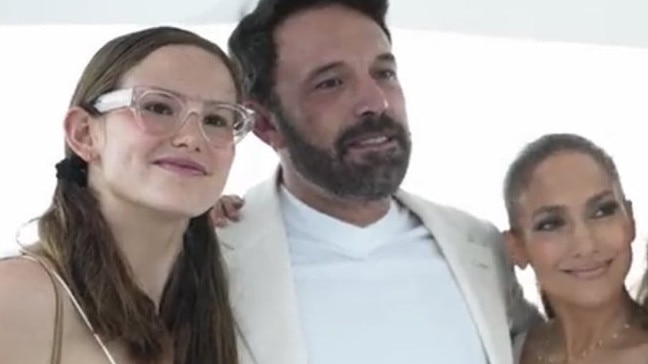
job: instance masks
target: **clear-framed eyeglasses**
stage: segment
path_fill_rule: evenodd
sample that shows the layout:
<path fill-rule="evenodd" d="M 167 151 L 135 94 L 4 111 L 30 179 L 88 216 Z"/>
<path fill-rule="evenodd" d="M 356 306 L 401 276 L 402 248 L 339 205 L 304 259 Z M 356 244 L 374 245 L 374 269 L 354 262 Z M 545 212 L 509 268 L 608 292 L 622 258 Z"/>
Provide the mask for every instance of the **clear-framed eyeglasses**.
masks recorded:
<path fill-rule="evenodd" d="M 148 87 L 133 87 L 109 92 L 99 97 L 93 106 L 100 114 L 123 108 L 128 108 L 132 109 L 141 128 L 147 133 L 160 136 L 171 136 L 182 128 L 192 114 L 199 116 L 201 131 L 208 142 L 215 147 L 227 146 L 238 142 L 252 129 L 254 120 L 254 111 L 242 105 L 225 102 L 195 100 L 181 94 L 160 88 Z"/>

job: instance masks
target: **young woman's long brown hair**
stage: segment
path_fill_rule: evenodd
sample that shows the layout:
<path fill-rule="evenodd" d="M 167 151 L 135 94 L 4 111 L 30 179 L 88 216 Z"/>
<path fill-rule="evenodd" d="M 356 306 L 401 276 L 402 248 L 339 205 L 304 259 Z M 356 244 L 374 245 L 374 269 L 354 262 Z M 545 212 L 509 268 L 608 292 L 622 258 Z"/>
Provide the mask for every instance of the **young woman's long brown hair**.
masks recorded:
<path fill-rule="evenodd" d="M 185 234 L 183 248 L 173 267 L 165 287 L 157 313 L 153 302 L 134 282 L 129 268 L 118 248 L 107 222 L 100 212 L 98 201 L 90 188 L 82 184 L 59 178 L 51 205 L 39 221 L 40 243 L 34 249 L 53 263 L 72 289 L 99 335 L 109 340 L 118 340 L 126 345 L 130 353 L 140 363 L 156 363 L 171 345 L 174 352 L 174 363 L 191 364 L 209 363 L 228 364 L 237 363 L 234 323 L 228 297 L 223 264 L 213 227 L 206 213 L 192 219 Z M 82 74 L 71 102 L 71 106 L 80 106 L 91 112 L 93 101 L 103 93 L 119 88 L 123 75 L 157 49 L 169 45 L 193 45 L 213 54 L 227 65 L 238 88 L 240 84 L 228 58 L 219 47 L 194 33 L 171 27 L 158 27 L 128 34 L 110 41 L 95 54 Z M 68 158 L 75 158 L 68 148 L 66 154 Z M 75 157 L 83 171 L 83 160 Z"/>

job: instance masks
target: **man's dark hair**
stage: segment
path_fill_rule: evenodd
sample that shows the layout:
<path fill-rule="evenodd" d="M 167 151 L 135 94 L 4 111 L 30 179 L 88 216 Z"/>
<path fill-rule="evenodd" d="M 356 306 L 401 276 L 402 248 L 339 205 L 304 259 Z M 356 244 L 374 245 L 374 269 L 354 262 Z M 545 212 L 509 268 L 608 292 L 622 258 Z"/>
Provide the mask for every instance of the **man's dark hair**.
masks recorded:
<path fill-rule="evenodd" d="M 255 9 L 241 20 L 230 37 L 228 43 L 229 51 L 238 67 L 243 79 L 244 96 L 272 109 L 276 100 L 272 91 L 277 57 L 277 49 L 274 37 L 275 30 L 288 18 L 297 13 L 317 7 L 324 7 L 336 5 L 346 7 L 365 15 L 377 23 L 391 42 L 391 35 L 386 25 L 385 19 L 388 7 L 388 0 L 260 0 Z"/>

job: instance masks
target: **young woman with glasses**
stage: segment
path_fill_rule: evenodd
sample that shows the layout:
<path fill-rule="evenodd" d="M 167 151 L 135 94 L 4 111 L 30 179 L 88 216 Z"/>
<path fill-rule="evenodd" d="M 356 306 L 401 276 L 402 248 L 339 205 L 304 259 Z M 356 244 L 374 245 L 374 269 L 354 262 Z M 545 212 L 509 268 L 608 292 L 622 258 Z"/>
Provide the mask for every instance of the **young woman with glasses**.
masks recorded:
<path fill-rule="evenodd" d="M 232 64 L 217 45 L 195 34 L 177 28 L 157 27 L 131 33 L 109 41 L 94 55 L 82 75 L 63 123 L 66 143 L 66 156 L 56 167 L 57 183 L 50 207 L 38 221 L 39 242 L 23 247 L 22 255 L 0 261 L 0 362 L 4 364 L 57 363 L 206 363 L 235 364 L 237 360 L 235 327 L 229 303 L 219 246 L 207 213 L 222 192 L 234 157 L 235 145 L 251 128 L 252 112 L 241 105 L 241 90 Z"/>

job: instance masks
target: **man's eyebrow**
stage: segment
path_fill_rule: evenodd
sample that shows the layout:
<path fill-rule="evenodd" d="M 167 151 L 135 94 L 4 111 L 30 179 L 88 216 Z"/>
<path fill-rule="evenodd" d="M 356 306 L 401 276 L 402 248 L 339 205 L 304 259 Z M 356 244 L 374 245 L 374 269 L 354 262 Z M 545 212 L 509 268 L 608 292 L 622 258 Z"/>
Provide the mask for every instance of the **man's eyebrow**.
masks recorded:
<path fill-rule="evenodd" d="M 312 79 L 318 76 L 319 75 L 327 72 L 343 65 L 343 62 L 339 61 L 334 61 L 317 67 L 308 73 L 307 79 Z"/>

